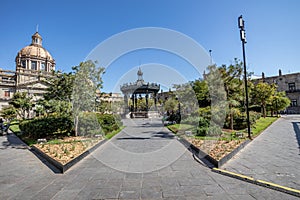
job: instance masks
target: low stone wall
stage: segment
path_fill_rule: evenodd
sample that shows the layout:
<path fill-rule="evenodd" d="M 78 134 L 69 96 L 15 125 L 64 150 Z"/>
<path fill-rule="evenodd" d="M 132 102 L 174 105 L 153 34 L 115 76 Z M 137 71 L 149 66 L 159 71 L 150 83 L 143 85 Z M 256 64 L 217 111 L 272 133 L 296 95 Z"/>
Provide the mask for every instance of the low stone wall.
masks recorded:
<path fill-rule="evenodd" d="M 251 140 L 246 140 L 231 152 L 222 158 L 223 159 L 217 160 L 215 159 L 203 151 L 198 148 L 185 139 L 181 137 L 177 139 L 190 151 L 199 159 L 203 161 L 203 162 L 207 161 L 210 163 L 206 163 L 208 166 L 212 168 L 215 167 L 219 168 L 220 167 L 223 165 L 235 155 L 248 144 Z M 212 166 L 208 165 L 211 164 Z M 203 160 L 204 159 L 206 160 Z"/>
<path fill-rule="evenodd" d="M 91 148 L 84 152 L 80 155 L 75 158 L 64 165 L 61 163 L 52 158 L 34 146 L 31 147 L 31 151 L 32 150 L 38 154 L 46 160 L 51 164 L 54 166 L 62 173 L 66 172 L 66 171 L 77 163 L 92 152 L 107 141 L 106 139 L 101 141 Z"/>

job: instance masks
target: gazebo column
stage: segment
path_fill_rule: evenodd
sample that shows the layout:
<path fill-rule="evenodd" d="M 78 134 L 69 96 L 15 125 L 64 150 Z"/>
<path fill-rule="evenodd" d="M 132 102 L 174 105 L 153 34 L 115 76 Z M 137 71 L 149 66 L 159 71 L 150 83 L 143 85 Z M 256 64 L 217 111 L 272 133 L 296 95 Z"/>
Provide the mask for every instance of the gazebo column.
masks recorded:
<path fill-rule="evenodd" d="M 149 109 L 148 102 L 148 92 L 147 90 L 145 98 L 146 100 L 146 111 L 150 110 Z"/>
<path fill-rule="evenodd" d="M 132 100 L 132 105 L 131 112 L 134 112 L 135 104 L 134 95 L 133 93 L 131 98 Z"/>
<path fill-rule="evenodd" d="M 135 110 L 133 111 L 137 112 L 137 94 L 134 95 L 135 103 Z"/>
<path fill-rule="evenodd" d="M 154 92 L 154 100 L 155 108 L 157 108 L 157 94 L 158 93 Z"/>

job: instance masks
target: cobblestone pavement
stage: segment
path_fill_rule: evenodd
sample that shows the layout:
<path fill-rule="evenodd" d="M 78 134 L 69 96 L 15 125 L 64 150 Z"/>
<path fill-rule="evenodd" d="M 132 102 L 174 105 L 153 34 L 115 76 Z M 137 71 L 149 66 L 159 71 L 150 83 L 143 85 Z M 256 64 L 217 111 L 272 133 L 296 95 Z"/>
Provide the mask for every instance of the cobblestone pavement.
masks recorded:
<path fill-rule="evenodd" d="M 300 190 L 300 119 L 300 115 L 287 115 L 279 119 L 263 132 L 260 136 L 256 138 L 241 151 L 231 160 L 221 168 L 234 172 L 250 176 L 255 178 Z"/>
<path fill-rule="evenodd" d="M 161 126 L 161 122 L 157 120 L 150 120 L 137 119 L 133 120 L 125 120 L 126 128 L 110 141 L 101 146 L 91 154 L 63 174 L 56 173 L 54 168 L 50 168 L 40 160 L 16 137 L 12 135 L 0 137 L 0 199 L 99 199 L 201 199 L 290 199 L 298 199 L 298 198 L 279 192 L 214 173 L 210 169 L 194 160 L 190 152 L 186 151 L 170 132 Z M 282 163 L 289 162 L 283 159 Z"/>

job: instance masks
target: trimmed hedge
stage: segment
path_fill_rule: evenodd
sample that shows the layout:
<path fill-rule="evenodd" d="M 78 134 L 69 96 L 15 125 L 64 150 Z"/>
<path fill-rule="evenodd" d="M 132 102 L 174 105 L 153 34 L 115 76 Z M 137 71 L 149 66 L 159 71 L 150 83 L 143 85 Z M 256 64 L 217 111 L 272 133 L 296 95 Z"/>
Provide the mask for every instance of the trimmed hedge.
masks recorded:
<path fill-rule="evenodd" d="M 21 122 L 19 126 L 22 131 L 22 133 L 31 137 L 31 138 L 35 138 L 46 137 L 50 135 L 62 135 L 69 134 L 73 132 L 73 121 L 71 117 L 63 116 L 47 116 L 49 117 L 42 118 L 38 118 L 30 120 L 25 120 Z"/>
<path fill-rule="evenodd" d="M 75 131 L 74 120 L 71 116 L 58 116 L 53 115 L 45 117 L 29 120 L 25 120 L 20 123 L 19 127 L 23 134 L 31 138 L 35 139 L 55 136 L 74 135 Z M 78 117 L 78 135 L 85 136 L 93 136 L 97 134 L 107 134 L 119 129 L 122 125 L 121 118 L 117 115 L 107 114 L 103 114 L 88 112 L 81 112 Z"/>

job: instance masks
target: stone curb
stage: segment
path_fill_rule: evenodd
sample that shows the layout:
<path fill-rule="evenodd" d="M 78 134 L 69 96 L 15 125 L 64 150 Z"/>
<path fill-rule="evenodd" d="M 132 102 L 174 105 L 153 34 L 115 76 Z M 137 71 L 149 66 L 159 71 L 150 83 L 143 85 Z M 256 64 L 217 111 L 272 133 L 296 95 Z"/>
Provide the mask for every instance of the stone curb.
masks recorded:
<path fill-rule="evenodd" d="M 40 150 L 36 147 L 35 146 L 31 146 L 31 150 L 32 150 L 38 154 L 43 158 L 53 165 L 62 173 L 66 172 L 66 171 L 80 161 L 107 141 L 107 139 L 104 139 L 94 146 L 88 150 L 84 152 L 64 165 L 52 158 Z"/>
<path fill-rule="evenodd" d="M 238 179 L 244 181 L 261 186 L 275 190 L 282 192 L 298 197 L 300 197 L 300 190 L 295 189 L 283 186 L 273 183 L 261 180 L 255 179 L 251 177 L 239 174 L 225 170 L 217 168 L 213 168 L 212 171 L 223 175 Z"/>
<path fill-rule="evenodd" d="M 190 151 L 196 155 L 201 161 L 203 158 L 210 162 L 214 167 L 220 167 L 223 165 L 239 152 L 242 149 L 249 143 L 250 143 L 251 140 L 247 140 L 242 143 L 231 152 L 222 158 L 223 159 L 217 160 L 215 159 L 195 146 L 185 139 L 181 137 L 179 137 L 178 140 L 179 141 Z"/>

